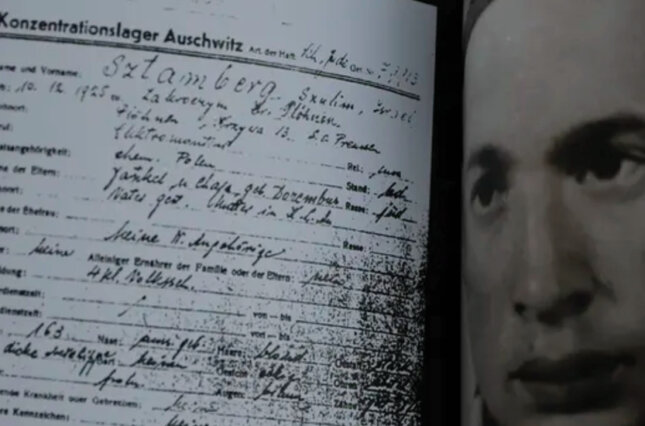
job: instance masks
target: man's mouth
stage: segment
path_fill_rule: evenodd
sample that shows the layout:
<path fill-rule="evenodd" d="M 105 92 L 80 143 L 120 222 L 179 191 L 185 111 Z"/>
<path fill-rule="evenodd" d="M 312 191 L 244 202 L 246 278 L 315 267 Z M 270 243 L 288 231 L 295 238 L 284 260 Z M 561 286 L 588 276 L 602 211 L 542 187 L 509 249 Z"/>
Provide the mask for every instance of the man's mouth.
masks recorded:
<path fill-rule="evenodd" d="M 533 359 L 523 364 L 516 370 L 509 374 L 509 380 L 518 382 L 532 398 L 537 410 L 543 412 L 570 414 L 607 409 L 619 403 L 623 396 L 623 389 L 622 382 L 617 377 L 625 369 L 632 367 L 635 363 L 635 359 L 631 355 L 594 351 L 577 352 L 558 360 L 551 360 L 544 358 Z"/>

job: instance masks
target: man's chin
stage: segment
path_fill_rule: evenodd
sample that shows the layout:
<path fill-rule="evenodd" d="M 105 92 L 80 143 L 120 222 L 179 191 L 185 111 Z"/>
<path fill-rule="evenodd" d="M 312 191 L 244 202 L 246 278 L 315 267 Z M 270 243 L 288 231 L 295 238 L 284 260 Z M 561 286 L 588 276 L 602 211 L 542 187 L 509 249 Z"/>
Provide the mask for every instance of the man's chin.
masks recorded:
<path fill-rule="evenodd" d="M 573 414 L 551 414 L 535 413 L 529 414 L 519 421 L 511 426 L 645 426 L 645 420 L 642 413 L 643 408 L 637 409 L 634 407 L 620 406 L 609 409 L 597 411 Z"/>

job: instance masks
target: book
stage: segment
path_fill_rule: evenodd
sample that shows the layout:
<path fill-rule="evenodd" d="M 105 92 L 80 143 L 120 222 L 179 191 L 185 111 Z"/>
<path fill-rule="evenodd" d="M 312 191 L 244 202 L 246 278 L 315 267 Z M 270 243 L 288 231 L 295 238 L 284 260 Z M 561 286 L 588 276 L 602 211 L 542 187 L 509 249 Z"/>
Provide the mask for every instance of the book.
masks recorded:
<path fill-rule="evenodd" d="M 0 424 L 33 425 L 67 424 L 128 426 L 285 425 L 417 425 L 422 423 L 431 182 L 437 7 L 416 2 L 368 1 L 135 0 L 38 2 L 4 1 L 0 7 L 0 409 Z"/>

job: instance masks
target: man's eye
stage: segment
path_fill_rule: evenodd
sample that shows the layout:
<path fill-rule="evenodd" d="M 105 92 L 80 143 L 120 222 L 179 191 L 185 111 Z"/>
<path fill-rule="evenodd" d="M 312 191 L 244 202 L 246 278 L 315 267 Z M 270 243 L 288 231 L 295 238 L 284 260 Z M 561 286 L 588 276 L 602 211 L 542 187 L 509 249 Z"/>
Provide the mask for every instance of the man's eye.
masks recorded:
<path fill-rule="evenodd" d="M 574 173 L 577 182 L 582 184 L 592 176 L 596 179 L 601 180 L 608 180 L 614 178 L 620 170 L 624 156 L 615 150 L 605 150 L 591 151 L 584 154 L 577 162 Z"/>
<path fill-rule="evenodd" d="M 645 179 L 645 164 L 639 159 L 615 149 L 608 149 L 592 153 L 588 153 L 583 160 L 578 166 L 574 173 L 575 178 L 577 183 L 586 187 L 591 190 L 598 191 L 614 189 L 615 190 L 628 190 Z"/>
<path fill-rule="evenodd" d="M 499 211 L 506 205 L 507 183 L 505 177 L 491 172 L 487 172 L 476 181 L 471 192 L 470 199 L 473 210 L 476 215 L 481 216 L 488 215 Z"/>

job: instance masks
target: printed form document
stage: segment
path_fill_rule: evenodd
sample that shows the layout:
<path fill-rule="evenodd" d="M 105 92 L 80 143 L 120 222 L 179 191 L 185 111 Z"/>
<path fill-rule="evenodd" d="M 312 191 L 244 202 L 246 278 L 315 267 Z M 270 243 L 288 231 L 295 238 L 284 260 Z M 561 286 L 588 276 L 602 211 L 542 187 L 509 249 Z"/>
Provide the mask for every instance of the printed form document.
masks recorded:
<path fill-rule="evenodd" d="M 183 1 L 172 0 L 50 1 L 11 0 L 0 3 L 0 425 L 194 426 L 225 425 L 420 425 L 425 319 L 436 8 L 416 2 L 359 0 Z"/>

